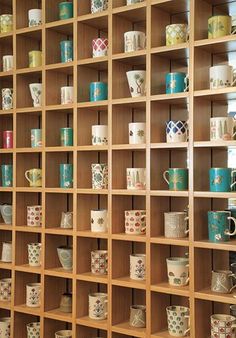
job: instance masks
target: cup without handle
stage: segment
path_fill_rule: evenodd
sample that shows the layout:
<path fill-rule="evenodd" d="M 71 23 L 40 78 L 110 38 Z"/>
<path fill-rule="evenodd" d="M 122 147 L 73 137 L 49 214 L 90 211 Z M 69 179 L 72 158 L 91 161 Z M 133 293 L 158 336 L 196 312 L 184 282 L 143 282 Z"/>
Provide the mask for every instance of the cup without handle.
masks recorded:
<path fill-rule="evenodd" d="M 163 173 L 163 177 L 164 179 L 167 183 L 169 186 L 169 182 L 166 176 L 168 174 L 169 176 L 169 170 L 167 170 Z"/>
<path fill-rule="evenodd" d="M 28 175 L 30 172 L 30 170 L 27 170 L 25 173 L 25 177 L 32 185 L 33 181 L 31 180 L 30 179 L 28 176 Z"/>
<path fill-rule="evenodd" d="M 232 220 L 234 224 L 235 228 L 233 232 L 231 233 L 230 234 L 230 230 L 226 230 L 223 232 L 227 235 L 232 236 L 236 235 L 236 219 L 234 217 L 230 216 L 226 218 L 229 220 Z"/>

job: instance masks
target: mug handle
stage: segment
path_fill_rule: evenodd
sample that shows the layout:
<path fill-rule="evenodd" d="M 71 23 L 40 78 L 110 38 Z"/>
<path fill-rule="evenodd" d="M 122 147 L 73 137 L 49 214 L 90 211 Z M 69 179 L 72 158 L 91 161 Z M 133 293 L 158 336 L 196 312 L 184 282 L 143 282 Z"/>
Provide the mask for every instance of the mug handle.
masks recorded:
<path fill-rule="evenodd" d="M 188 324 L 189 327 L 186 331 L 185 329 L 184 336 L 186 336 L 190 331 L 190 316 L 188 315 L 186 315 L 183 317 L 189 319 L 189 323 Z"/>
<path fill-rule="evenodd" d="M 236 27 L 235 29 L 231 31 L 231 35 L 234 35 L 236 32 Z"/>
<path fill-rule="evenodd" d="M 168 173 L 169 175 L 169 171 L 167 170 L 163 173 L 163 177 L 164 179 L 167 183 L 169 186 L 169 182 L 166 176 Z"/>
<path fill-rule="evenodd" d="M 32 182 L 28 176 L 28 175 L 30 172 L 30 170 L 27 170 L 25 173 L 25 177 L 31 184 Z"/>
<path fill-rule="evenodd" d="M 236 170 L 232 170 L 231 174 L 231 178 L 233 178 L 233 174 L 236 173 Z M 235 185 L 236 185 L 236 181 L 230 185 L 231 190 Z"/>
<path fill-rule="evenodd" d="M 189 89 L 189 75 L 187 74 L 184 79 L 184 81 L 185 87 L 184 92 L 187 92 Z"/>
<path fill-rule="evenodd" d="M 189 216 L 188 216 L 184 218 L 184 222 L 185 221 L 189 220 Z M 188 234 L 189 233 L 189 229 L 187 229 L 185 230 L 185 234 Z M 187 228 L 187 226 L 185 227 Z"/>
<path fill-rule="evenodd" d="M 236 235 L 236 219 L 233 217 L 230 216 L 226 218 L 229 220 L 232 220 L 234 223 L 235 228 L 233 232 L 231 234 L 229 230 L 226 230 L 225 233 L 226 234 L 230 236 L 232 236 Z"/>
<path fill-rule="evenodd" d="M 108 312 L 105 312 L 104 314 L 106 319 L 108 316 Z M 107 304 L 108 302 L 108 300 L 106 300 L 103 302 Z"/>
<path fill-rule="evenodd" d="M 234 124 L 233 122 L 235 128 L 236 126 L 236 119 L 234 117 Z M 236 135 L 236 131 L 235 131 L 232 136 L 233 137 Z"/>
<path fill-rule="evenodd" d="M 236 284 L 230 289 L 230 293 L 231 292 L 236 288 Z M 236 275 L 235 274 L 231 274 L 230 277 L 234 278 L 236 281 Z"/>

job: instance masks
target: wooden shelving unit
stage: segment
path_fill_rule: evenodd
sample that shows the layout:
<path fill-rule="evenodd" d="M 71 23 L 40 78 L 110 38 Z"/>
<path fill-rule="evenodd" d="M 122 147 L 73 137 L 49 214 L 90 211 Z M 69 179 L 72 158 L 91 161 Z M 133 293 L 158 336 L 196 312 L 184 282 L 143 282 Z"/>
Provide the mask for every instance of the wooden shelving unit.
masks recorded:
<path fill-rule="evenodd" d="M 58 21 L 58 0 L 0 0 L 0 14 L 12 13 L 14 17 L 14 29 L 12 33 L 0 34 L 0 56 L 13 53 L 15 66 L 12 72 L 5 73 L 0 70 L 0 88 L 12 87 L 14 91 L 14 108 L 8 111 L 0 110 L 0 131 L 12 129 L 14 133 L 14 149 L 0 149 L 0 163 L 13 163 L 13 188 L 0 188 L 0 203 L 13 204 L 13 225 L 6 225 L 0 218 L 0 251 L 4 240 L 13 240 L 13 263 L 0 263 L 0 278 L 12 276 L 12 302 L 0 302 L 0 317 L 11 316 L 11 338 L 26 338 L 26 324 L 36 320 L 40 321 L 42 338 L 54 338 L 55 331 L 62 329 L 72 329 L 74 338 L 105 337 L 110 338 L 135 337 L 170 338 L 167 330 L 166 305 L 184 305 L 190 307 L 191 338 L 205 338 L 210 336 L 210 315 L 214 313 L 229 313 L 229 304 L 236 304 L 236 299 L 231 295 L 215 295 L 210 290 L 211 269 L 229 269 L 229 251 L 236 251 L 235 239 L 228 243 L 219 244 L 209 243 L 207 239 L 207 211 L 213 209 L 224 209 L 228 207 L 228 198 L 236 198 L 236 193 L 214 193 L 208 191 L 208 171 L 211 166 L 227 166 L 228 148 L 236 146 L 236 141 L 209 142 L 209 117 L 214 116 L 226 116 L 231 101 L 236 100 L 236 88 L 209 91 L 208 68 L 220 62 L 227 62 L 233 58 L 236 50 L 236 35 L 212 40 L 207 40 L 207 20 L 213 13 L 233 13 L 236 1 L 219 0 L 148 0 L 126 7 L 126 0 L 109 0 L 109 10 L 91 15 L 89 0 L 74 1 L 74 18 Z M 188 251 L 190 260 L 190 286 L 175 288 L 168 286 L 165 258 L 176 255 L 183 256 Z M 189 239 L 168 239 L 164 237 L 164 211 L 183 211 L 189 204 L 190 228 Z M 147 209 L 147 232 L 145 236 L 130 236 L 124 234 L 124 209 Z M 170 192 L 161 174 L 170 167 L 185 167 L 189 166 L 189 191 Z M 108 320 L 94 321 L 88 317 L 88 294 L 93 291 L 108 292 Z M 165 121 L 169 119 L 189 120 L 189 141 L 185 143 L 166 144 Z M 147 71 L 147 93 L 145 97 L 131 99 L 126 78 L 126 71 L 139 68 Z M 187 22 L 190 27 L 190 42 L 171 47 L 165 45 L 165 25 L 178 22 Z M 188 93 L 165 94 L 165 73 L 171 71 L 182 71 L 189 73 L 190 85 Z M 123 33 L 129 30 L 141 30 L 147 33 L 147 45 L 146 50 L 124 54 Z M 108 249 L 109 270 L 107 276 L 95 276 L 90 273 L 90 252 L 98 247 Z M 133 252 L 146 253 L 147 264 L 146 281 L 140 282 L 129 279 L 129 255 Z M 91 163 L 108 162 L 109 170 L 109 189 L 97 191 L 91 188 Z M 131 191 L 126 189 L 126 167 L 146 167 L 147 179 L 145 191 Z M 96 234 L 90 231 L 90 209 L 107 207 L 109 216 L 109 232 Z M 147 143 L 142 145 L 128 145 L 128 122 L 146 121 Z M 147 327 L 143 329 L 129 327 L 129 306 L 136 303 L 147 305 Z M 42 303 L 40 308 L 27 308 L 25 304 L 25 287 L 28 282 L 42 282 Z M 89 102 L 89 82 L 102 79 L 108 82 L 108 101 Z M 109 124 L 109 146 L 91 146 L 91 126 L 97 123 Z M 27 263 L 27 243 L 39 240 L 42 244 L 43 261 L 41 268 L 31 268 Z M 70 243 L 73 247 L 73 272 L 67 272 L 60 267 L 56 250 L 57 246 Z M 59 164 L 65 161 L 73 163 L 74 176 L 73 189 L 59 189 Z M 43 228 L 26 227 L 26 206 L 41 203 L 43 210 Z M 109 52 L 107 57 L 91 58 L 91 40 L 101 35 L 109 38 Z M 74 41 L 74 61 L 64 64 L 60 63 L 59 41 L 69 37 Z M 24 171 L 39 166 L 43 173 L 43 188 L 30 188 L 24 177 Z M 33 108 L 28 83 L 41 80 L 43 87 L 43 102 L 40 108 Z M 74 147 L 59 147 L 59 128 L 68 126 L 74 128 Z M 43 8 L 43 25 L 28 29 L 27 13 L 30 8 Z M 61 294 L 66 291 L 73 292 L 73 314 L 64 314 L 58 310 Z M 35 48 L 42 50 L 43 60 L 42 68 L 28 69 L 28 51 Z M 60 105 L 60 86 L 74 85 L 74 104 Z M 43 132 L 43 146 L 37 150 L 30 147 L 30 129 L 41 127 Z M 61 211 L 73 211 L 74 229 L 59 229 Z"/>

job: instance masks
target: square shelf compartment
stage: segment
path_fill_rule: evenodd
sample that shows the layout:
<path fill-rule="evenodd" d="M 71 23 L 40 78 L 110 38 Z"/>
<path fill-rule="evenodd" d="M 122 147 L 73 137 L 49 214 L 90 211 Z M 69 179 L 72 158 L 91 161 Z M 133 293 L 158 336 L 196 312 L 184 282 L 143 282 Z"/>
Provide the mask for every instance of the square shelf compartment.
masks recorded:
<path fill-rule="evenodd" d="M 45 7 L 46 13 L 46 23 L 52 22 L 55 21 L 59 21 L 55 24 L 61 25 L 59 24 L 63 25 L 66 20 L 60 20 L 59 13 L 59 3 L 62 1 L 60 0 L 56 0 L 52 1 L 48 1 L 45 3 L 46 9 Z M 70 20 L 72 19 L 67 19 Z"/>
<path fill-rule="evenodd" d="M 28 260 L 28 244 L 33 243 L 41 243 L 42 239 L 40 234 L 36 233 L 24 232 L 17 232 L 16 235 L 16 242 L 15 251 L 16 249 L 15 258 L 15 265 L 18 266 L 23 266 L 32 269 L 29 265 Z M 40 267 L 37 267 L 36 270 L 39 270 L 40 273 Z M 42 251 L 43 253 L 43 249 L 42 247 Z"/>
<path fill-rule="evenodd" d="M 42 167 L 42 157 L 40 153 L 18 153 L 16 157 L 16 169 L 17 173 L 16 178 L 16 186 L 19 187 L 30 187 L 30 183 L 28 181 L 25 177 L 25 173 L 27 170 L 34 169 L 41 169 Z M 44 177 L 42 177 L 42 180 L 44 180 Z M 33 188 L 36 189 L 38 188 Z"/>
<path fill-rule="evenodd" d="M 72 194 L 60 193 L 61 194 L 53 193 L 47 193 L 46 196 L 45 218 L 45 224 L 46 228 L 52 230 L 53 232 L 53 229 L 63 231 L 64 230 L 68 231 L 73 229 L 65 229 L 61 227 L 60 226 L 62 217 L 62 213 L 71 212 L 73 212 L 73 196 Z"/>
<path fill-rule="evenodd" d="M 69 86 L 73 86 L 73 68 L 72 66 L 68 66 L 66 67 L 49 70 L 46 71 L 46 84 L 47 88 L 46 97 L 46 105 L 50 106 L 51 105 L 60 105 L 61 103 L 61 87 Z M 66 103 L 64 106 L 67 107 Z"/>
<path fill-rule="evenodd" d="M 44 336 L 48 336 L 51 337 L 55 336 L 55 332 L 63 330 L 72 330 L 72 324 L 68 322 L 64 319 L 63 320 L 44 318 Z"/>
<path fill-rule="evenodd" d="M 3 56 L 6 55 L 13 55 L 13 40 L 11 36 L 6 36 L 8 37 L 1 38 L 1 42 L 0 59 L 0 72 L 3 71 Z M 1 8 L 2 10 L 2 5 Z"/>
<path fill-rule="evenodd" d="M 16 129 L 16 147 L 19 148 L 31 148 L 31 129 L 41 129 L 42 127 L 42 116 L 41 112 L 33 112 L 29 113 L 23 113 L 17 114 L 16 119 L 17 128 Z"/>
<path fill-rule="evenodd" d="M 6 131 L 13 131 L 13 118 L 12 114 L 3 114 L 5 115 L 0 115 L 0 148 L 3 148 L 3 132 Z"/>
<path fill-rule="evenodd" d="M 36 30 L 34 31 L 16 35 L 16 46 L 18 53 L 17 51 L 16 62 L 16 67 L 17 69 L 28 68 L 29 66 L 29 52 L 33 50 L 40 51 L 42 51 L 42 34 L 41 30 Z"/>
<path fill-rule="evenodd" d="M 16 13 L 17 11 L 16 20 L 16 29 L 24 28 L 29 27 L 28 15 L 28 11 L 31 9 L 37 9 L 35 8 L 41 9 L 42 7 L 42 5 L 41 0 L 36 0 L 30 1 L 32 0 L 27 0 L 22 3 L 23 2 L 16 2 Z"/>
<path fill-rule="evenodd" d="M 17 228 L 18 227 L 23 227 L 27 226 L 27 206 L 40 205 L 42 205 L 42 197 L 41 193 L 31 192 L 17 192 L 16 195 L 16 216 L 15 220 Z M 32 231 L 35 231 L 35 228 L 33 226 L 32 228 L 28 227 L 28 229 L 32 229 Z M 38 231 L 41 232 L 41 228 L 37 228 Z"/>
<path fill-rule="evenodd" d="M 49 188 L 60 188 L 60 164 L 73 164 L 73 153 L 71 152 L 50 152 L 46 154 L 46 173 L 47 171 L 46 180 L 46 187 Z M 67 188 L 61 188 L 66 191 Z"/>
<path fill-rule="evenodd" d="M 40 307 L 28 307 L 26 304 L 26 288 L 27 284 L 34 283 L 41 283 L 41 278 L 39 274 L 29 273 L 16 271 L 15 274 L 15 285 L 17 285 L 17 287 L 14 294 L 14 304 L 20 311 L 21 309 L 26 311 L 30 314 L 36 315 L 40 315 Z M 42 293 L 41 295 L 41 302 L 42 300 Z"/>
<path fill-rule="evenodd" d="M 76 330 L 77 333 L 76 337 L 79 338 L 91 338 L 96 337 L 107 338 L 107 332 L 105 330 L 101 330 L 94 328 L 88 327 L 81 325 L 77 325 Z"/>
<path fill-rule="evenodd" d="M 14 336 L 15 338 L 19 338 L 26 337 L 27 335 L 27 324 L 34 322 L 39 322 L 40 324 L 40 317 L 38 316 L 19 312 L 15 312 L 14 317 Z"/>
<path fill-rule="evenodd" d="M 41 107 L 37 107 L 37 108 L 33 107 L 33 100 L 31 96 L 30 89 L 29 85 L 32 83 L 42 83 L 42 74 L 39 70 L 35 72 L 22 74 L 18 74 L 16 82 L 17 88 L 16 103 L 16 107 L 19 108 L 28 108 L 32 107 L 32 110 L 40 111 Z M 42 103 L 43 101 L 43 92 L 42 94 Z"/>

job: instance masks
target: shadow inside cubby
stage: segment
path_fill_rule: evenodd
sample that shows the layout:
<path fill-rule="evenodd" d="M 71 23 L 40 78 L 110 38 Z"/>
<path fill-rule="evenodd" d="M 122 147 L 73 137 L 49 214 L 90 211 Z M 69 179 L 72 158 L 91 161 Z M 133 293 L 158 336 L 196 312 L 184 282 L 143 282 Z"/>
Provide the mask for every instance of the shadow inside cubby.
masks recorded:
<path fill-rule="evenodd" d="M 77 197 L 77 223 L 76 221 L 78 231 L 91 231 L 91 210 L 108 209 L 108 204 L 107 195 L 103 195 L 103 194 L 99 195 L 91 194 L 92 195 L 84 194 L 78 194 Z"/>
<path fill-rule="evenodd" d="M 0 15 L 5 14 L 12 14 L 13 10 L 13 1 L 11 0 L 7 0 L 5 1 L 1 1 Z"/>
<path fill-rule="evenodd" d="M 68 322 L 65 321 L 65 318 L 61 320 L 50 319 L 48 318 L 44 318 L 44 336 L 47 337 L 54 337 L 56 332 L 63 330 L 72 330 L 72 324 Z"/>
<path fill-rule="evenodd" d="M 46 105 L 60 105 L 61 103 L 61 88 L 64 87 L 69 86 L 73 86 L 73 69 L 72 65 L 67 67 L 49 70 L 46 71 L 46 84 L 47 88 L 46 97 Z"/>
<path fill-rule="evenodd" d="M 31 169 L 41 169 L 42 165 L 42 157 L 41 153 L 19 153 L 15 156 L 17 157 L 16 162 L 17 167 L 16 168 L 17 175 L 16 176 L 16 186 L 19 187 L 30 187 L 30 181 L 29 183 L 25 176 L 26 171 L 30 170 Z M 44 179 L 44 177 L 42 177 L 42 182 Z"/>
<path fill-rule="evenodd" d="M 3 132 L 6 131 L 13 131 L 13 115 L 11 114 L 5 114 L 0 116 L 0 148 L 3 148 L 4 144 L 3 137 Z"/>
<path fill-rule="evenodd" d="M 0 91 L 2 99 L 1 100 L 1 109 L 5 112 L 9 111 L 13 108 L 15 100 L 15 94 L 13 90 L 13 78 L 12 76 L 9 76 L 1 78 L 0 87 Z M 3 95 L 2 90 L 4 89 L 12 89 L 12 103 L 10 103 L 9 97 L 8 95 L 4 101 L 3 99 Z M 9 107 L 12 106 L 12 108 Z"/>
<path fill-rule="evenodd" d="M 134 122 L 146 122 L 146 108 L 145 103 L 135 103 L 137 104 L 125 105 L 115 105 L 113 106 L 112 117 L 112 143 L 115 144 L 129 144 L 129 123 Z M 117 126 L 121 126 L 118 129 Z"/>
<path fill-rule="evenodd" d="M 106 62 L 104 63 L 98 64 L 98 67 L 96 68 L 91 65 L 92 66 L 84 65 L 78 66 L 78 83 L 77 94 L 78 100 L 76 100 L 80 103 L 82 102 L 86 102 L 90 101 L 90 84 L 93 82 L 103 82 L 109 85 L 108 82 L 108 63 Z"/>
<path fill-rule="evenodd" d="M 94 164 L 108 164 L 108 156 L 107 151 L 103 151 L 97 152 L 98 151 L 90 152 L 84 151 L 86 152 L 78 152 L 78 157 L 77 155 L 78 160 L 77 165 L 77 185 L 79 189 L 92 189 L 92 170 L 91 165 Z"/>
<path fill-rule="evenodd" d="M 187 168 L 188 162 L 188 156 L 187 149 L 183 149 L 178 149 L 155 149 L 151 150 L 151 190 L 169 190 L 169 187 L 163 176 L 165 171 L 171 168 Z M 161 162 L 160 160 L 161 157 Z M 168 178 L 168 173 L 167 176 Z"/>
<path fill-rule="evenodd" d="M 16 271 L 15 274 L 15 281 L 16 289 L 14 293 L 14 305 L 17 306 L 30 309 L 33 312 L 31 313 L 35 313 L 39 312 L 39 307 L 30 307 L 26 306 L 26 288 L 27 284 L 36 283 L 41 283 L 41 278 L 40 274 L 30 273 L 26 272 Z M 42 298 L 42 293 L 41 296 Z"/>
<path fill-rule="evenodd" d="M 34 30 L 36 31 L 29 32 L 22 34 L 18 34 L 16 37 L 16 48 L 18 52 L 17 51 L 16 62 L 16 67 L 17 69 L 28 68 L 29 66 L 29 52 L 32 51 L 42 51 L 42 34 L 41 30 Z"/>
<path fill-rule="evenodd" d="M 31 96 L 30 89 L 29 85 L 35 83 L 42 83 L 42 73 L 40 71 L 29 73 L 24 74 L 18 74 L 17 77 L 16 82 L 17 88 L 16 103 L 16 107 L 19 108 L 23 108 L 34 107 L 33 104 L 33 100 Z M 41 93 L 42 97 L 42 101 L 43 99 L 43 93 Z M 42 109 L 38 106 L 38 110 Z"/>
<path fill-rule="evenodd" d="M 60 134 L 60 129 L 63 128 L 73 128 L 73 110 L 71 109 L 60 110 L 62 109 L 58 110 L 50 110 L 46 112 L 46 146 L 48 147 L 52 147 L 59 146 L 61 145 Z"/>
<path fill-rule="evenodd" d="M 151 212 L 150 210 L 151 216 L 151 225 L 150 223 L 151 231 L 151 237 L 159 237 L 163 238 L 164 234 L 164 213 L 167 212 L 183 212 L 187 209 L 189 201 L 187 197 L 186 198 L 178 197 L 170 197 L 152 196 L 151 199 Z M 180 238 L 188 240 L 188 234 L 185 238 Z"/>
<path fill-rule="evenodd" d="M 73 153 L 71 152 L 50 152 L 46 154 L 46 173 L 47 171 L 46 180 L 46 187 L 49 188 L 59 188 L 68 189 L 65 187 L 61 187 L 60 185 L 60 181 L 64 181 L 65 180 L 60 180 L 60 164 L 73 164 Z M 73 173 L 72 175 L 72 181 L 73 179 Z M 72 182 L 72 187 L 73 185 L 73 180 Z"/>
<path fill-rule="evenodd" d="M 30 148 L 31 146 L 31 129 L 41 129 L 42 127 L 42 116 L 41 112 L 32 112 L 29 114 L 25 113 L 17 114 L 16 119 L 17 128 L 16 129 L 16 147 L 19 148 L 26 148 L 24 147 Z"/>
<path fill-rule="evenodd" d="M 73 24 L 71 23 L 72 24 L 67 24 L 53 27 L 53 28 L 50 27 L 46 29 L 46 64 L 53 64 L 60 63 L 61 61 L 61 55 L 60 42 L 62 41 L 71 40 L 73 43 Z M 52 43 L 53 40 L 53 45 Z"/>
<path fill-rule="evenodd" d="M 46 23 L 52 22 L 55 21 L 60 21 L 63 25 L 63 21 L 65 20 L 60 20 L 59 13 L 59 5 L 61 2 L 61 0 L 54 0 L 52 1 L 46 1 L 46 9 L 45 7 L 46 13 Z M 72 0 L 71 2 L 73 2 Z"/>
<path fill-rule="evenodd" d="M 16 218 L 15 223 L 16 221 L 16 226 L 27 226 L 27 206 L 40 205 L 42 205 L 42 198 L 41 193 L 29 192 L 17 192 L 16 195 Z M 40 227 L 39 230 L 41 229 Z"/>
<path fill-rule="evenodd" d="M 8 37 L 1 37 L 1 41 L 0 58 L 0 72 L 3 71 L 3 56 L 6 55 L 13 55 L 13 40 L 11 36 L 6 36 Z M 1 9 L 0 7 L 0 13 L 1 11 L 2 7 Z"/>
<path fill-rule="evenodd" d="M 108 125 L 108 116 L 107 107 L 103 108 L 99 108 L 93 109 L 88 113 L 88 109 L 86 108 L 87 109 L 82 108 L 77 110 L 77 116 L 78 124 L 77 122 L 78 142 L 78 146 L 89 145 L 91 145 L 92 141 L 92 126 L 95 125 Z"/>
<path fill-rule="evenodd" d="M 73 195 L 64 193 L 62 194 L 51 193 L 47 193 L 46 196 L 45 220 L 45 224 L 46 228 L 50 229 L 65 230 L 72 230 L 72 229 L 64 227 L 65 225 L 61 226 L 62 217 L 62 213 L 66 213 L 69 212 L 73 213 Z M 70 220 L 73 224 L 73 219 L 70 218 Z"/>
<path fill-rule="evenodd" d="M 62 272 L 70 274 L 72 273 L 72 270 L 67 270 L 63 268 L 59 260 L 58 254 L 57 252 L 57 248 L 62 246 L 71 247 L 72 247 L 72 237 L 70 236 L 66 236 L 56 235 L 46 234 L 45 245 L 45 255 L 46 259 L 45 262 L 45 269 L 49 270 L 53 270 L 58 272 Z"/>
<path fill-rule="evenodd" d="M 125 211 L 134 210 L 145 210 L 146 212 L 146 201 L 145 196 L 122 196 L 118 195 L 112 197 L 112 233 L 115 234 L 125 234 Z M 126 234 L 127 238 L 128 238 L 129 234 Z"/>
<path fill-rule="evenodd" d="M 14 336 L 15 338 L 19 338 L 26 337 L 27 335 L 27 324 L 32 323 L 39 322 L 40 324 L 40 318 L 41 317 L 30 314 L 23 313 L 15 311 L 14 316 L 14 327 L 16 328 L 14 331 Z"/>
<path fill-rule="evenodd" d="M 95 250 L 106 250 L 107 252 L 107 240 L 103 239 L 91 238 L 90 238 L 81 237 L 77 238 L 77 273 L 79 274 L 83 274 L 93 276 L 97 276 L 91 272 L 91 252 Z M 107 279 L 107 275 L 103 274 L 105 275 L 99 275 L 100 278 L 104 277 L 104 279 Z M 109 267 L 109 263 L 108 261 L 108 265 Z"/>
<path fill-rule="evenodd" d="M 107 338 L 107 333 L 106 331 L 81 325 L 77 325 L 76 330 L 77 334 L 76 337 L 79 338 L 92 338 L 94 337 Z"/>
<path fill-rule="evenodd" d="M 25 266 L 29 267 L 28 254 L 28 244 L 33 243 L 41 243 L 41 234 L 36 233 L 24 232 L 18 232 L 16 233 L 15 258 L 15 265 L 18 266 Z"/>
<path fill-rule="evenodd" d="M 161 293 L 153 292 L 151 294 L 151 332 L 155 335 L 153 336 L 164 337 L 171 337 L 168 333 L 168 328 L 167 315 L 166 308 L 169 306 L 183 306 L 189 308 L 189 299 L 190 298 L 177 295 L 173 295 Z M 198 337 L 205 337 L 205 333 L 201 336 L 200 334 Z M 191 338 L 191 334 L 190 332 L 190 336 Z"/>
<path fill-rule="evenodd" d="M 115 189 L 127 189 L 127 168 L 146 168 L 146 152 L 142 150 L 137 150 L 133 151 L 127 150 L 116 150 L 118 151 L 113 151 L 112 158 L 113 164 L 113 168 L 116 168 L 116 175 L 112 174 L 112 188 Z"/>
<path fill-rule="evenodd" d="M 41 9 L 42 7 L 42 5 L 41 0 L 25 0 L 24 2 L 20 1 L 21 2 L 16 2 L 16 13 L 17 11 L 16 20 L 16 27 L 17 29 L 29 27 L 28 11 L 32 9 Z"/>

